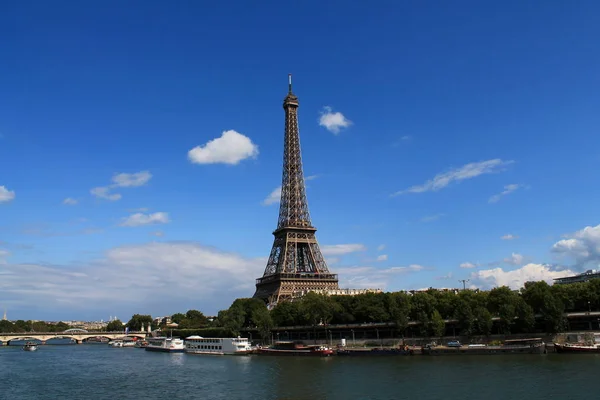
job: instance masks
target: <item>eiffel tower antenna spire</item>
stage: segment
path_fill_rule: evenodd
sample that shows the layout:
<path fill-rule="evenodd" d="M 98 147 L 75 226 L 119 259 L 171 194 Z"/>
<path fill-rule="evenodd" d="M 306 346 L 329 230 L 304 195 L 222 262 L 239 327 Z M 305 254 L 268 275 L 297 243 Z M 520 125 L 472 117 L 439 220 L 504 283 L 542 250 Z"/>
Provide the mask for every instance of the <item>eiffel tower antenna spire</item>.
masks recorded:
<path fill-rule="evenodd" d="M 337 275 L 330 273 L 319 247 L 315 234 L 316 230 L 312 225 L 308 208 L 302 163 L 298 121 L 298 99 L 292 92 L 291 74 L 288 74 L 288 93 L 283 102 L 285 115 L 284 155 L 279 215 L 277 229 L 272 233 L 275 237 L 269 259 L 262 278 L 257 279 L 254 298 L 260 298 L 273 305 L 280 301 L 294 297 L 295 293 L 313 290 L 322 290 L 339 289 Z"/>

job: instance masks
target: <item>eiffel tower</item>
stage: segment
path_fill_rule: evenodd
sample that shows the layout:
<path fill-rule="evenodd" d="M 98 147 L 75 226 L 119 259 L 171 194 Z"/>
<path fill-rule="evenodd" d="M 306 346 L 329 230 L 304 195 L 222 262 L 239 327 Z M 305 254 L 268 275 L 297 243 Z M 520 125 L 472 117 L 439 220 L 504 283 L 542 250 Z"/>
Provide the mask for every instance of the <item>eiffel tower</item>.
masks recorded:
<path fill-rule="evenodd" d="M 298 99 L 292 92 L 291 73 L 289 77 L 289 91 L 283 102 L 285 113 L 285 126 L 283 170 L 279 215 L 277 229 L 273 232 L 274 242 L 263 276 L 256 280 L 256 291 L 253 297 L 262 299 L 270 305 L 276 305 L 279 301 L 291 299 L 295 293 L 301 291 L 339 289 L 337 275 L 329 272 L 315 236 L 316 228 L 312 226 L 307 202 L 302 164 L 298 122 Z"/>

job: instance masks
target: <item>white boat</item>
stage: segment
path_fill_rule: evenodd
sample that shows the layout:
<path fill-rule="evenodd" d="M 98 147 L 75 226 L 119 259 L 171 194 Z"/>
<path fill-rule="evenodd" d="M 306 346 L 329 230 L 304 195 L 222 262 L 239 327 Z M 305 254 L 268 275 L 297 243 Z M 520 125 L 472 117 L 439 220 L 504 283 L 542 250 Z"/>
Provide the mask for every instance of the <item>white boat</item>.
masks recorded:
<path fill-rule="evenodd" d="M 239 337 L 235 338 L 204 338 L 200 336 L 191 336 L 186 338 L 185 343 L 185 352 L 191 354 L 214 355 L 243 355 L 251 353 L 253 350 L 247 338 L 243 338 Z"/>
<path fill-rule="evenodd" d="M 32 342 L 27 342 L 22 348 L 22 350 L 27 351 L 36 351 L 38 348 L 37 344 Z"/>
<path fill-rule="evenodd" d="M 123 341 L 118 339 L 117 340 L 113 340 L 109 342 L 109 346 L 117 348 L 118 347 L 123 347 Z"/>
<path fill-rule="evenodd" d="M 179 338 L 167 337 L 156 337 L 154 338 L 147 338 L 146 340 L 148 343 L 144 350 L 151 351 L 165 352 L 178 353 L 183 353 L 185 350 L 184 340 Z"/>

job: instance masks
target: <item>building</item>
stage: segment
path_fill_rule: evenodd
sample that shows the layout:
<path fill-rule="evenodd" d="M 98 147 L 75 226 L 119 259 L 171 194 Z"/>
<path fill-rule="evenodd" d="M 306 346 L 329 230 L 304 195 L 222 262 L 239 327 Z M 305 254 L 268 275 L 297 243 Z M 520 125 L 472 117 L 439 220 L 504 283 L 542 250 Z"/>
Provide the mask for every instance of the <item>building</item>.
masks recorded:
<path fill-rule="evenodd" d="M 313 290 L 303 290 L 297 291 L 292 294 L 293 299 L 299 298 L 304 296 L 310 292 L 314 292 L 318 294 L 325 294 L 331 296 L 352 296 L 365 294 L 370 293 L 382 293 L 382 289 L 315 289 Z"/>
<path fill-rule="evenodd" d="M 273 306 L 280 301 L 293 298 L 294 293 L 303 291 L 324 290 L 339 290 L 337 275 L 330 273 L 315 236 L 316 229 L 312 224 L 308 208 L 303 170 L 298 122 L 298 98 L 292 93 L 292 83 L 290 74 L 288 85 L 288 93 L 283 102 L 285 117 L 284 146 L 284 155 L 279 215 L 277 227 L 273 233 L 274 241 L 263 276 L 256 280 L 256 291 L 253 297 L 258 298 Z"/>
<path fill-rule="evenodd" d="M 600 278 L 600 271 L 594 270 L 589 270 L 585 272 L 574 276 L 558 278 L 554 278 L 555 284 L 569 284 L 573 283 L 586 282 L 592 279 L 596 279 Z"/>
<path fill-rule="evenodd" d="M 382 292 L 378 289 L 339 289 L 338 276 L 330 271 L 322 254 L 315 235 L 317 230 L 312 224 L 308 207 L 303 169 L 298 122 L 298 97 L 293 94 L 291 76 L 289 74 L 288 93 L 283 102 L 285 115 L 284 154 L 279 214 L 277 228 L 273 233 L 274 241 L 263 276 L 256 280 L 256 290 L 253 297 L 265 301 L 270 308 L 281 301 L 297 299 L 310 292 L 325 293 L 331 295 L 354 295 L 373 292 Z"/>

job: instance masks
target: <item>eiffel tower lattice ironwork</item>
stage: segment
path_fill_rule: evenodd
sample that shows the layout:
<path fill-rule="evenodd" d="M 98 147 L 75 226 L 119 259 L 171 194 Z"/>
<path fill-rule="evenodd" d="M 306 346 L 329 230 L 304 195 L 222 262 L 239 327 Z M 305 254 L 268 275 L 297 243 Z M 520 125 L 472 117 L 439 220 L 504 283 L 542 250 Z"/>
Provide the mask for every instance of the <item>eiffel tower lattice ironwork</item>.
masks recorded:
<path fill-rule="evenodd" d="M 312 226 L 306 196 L 298 124 L 298 99 L 292 92 L 291 74 L 289 77 L 289 91 L 283 102 L 285 113 L 285 128 L 283 170 L 279 215 L 277 229 L 272 233 L 275 237 L 272 249 L 262 278 L 257 279 L 254 297 L 262 299 L 272 305 L 282 300 L 290 299 L 295 293 L 303 291 L 339 289 L 337 275 L 330 273 L 315 236 L 316 228 Z"/>

